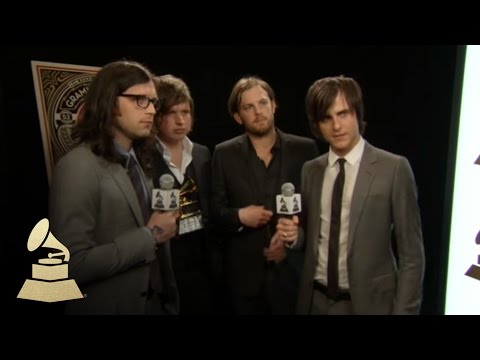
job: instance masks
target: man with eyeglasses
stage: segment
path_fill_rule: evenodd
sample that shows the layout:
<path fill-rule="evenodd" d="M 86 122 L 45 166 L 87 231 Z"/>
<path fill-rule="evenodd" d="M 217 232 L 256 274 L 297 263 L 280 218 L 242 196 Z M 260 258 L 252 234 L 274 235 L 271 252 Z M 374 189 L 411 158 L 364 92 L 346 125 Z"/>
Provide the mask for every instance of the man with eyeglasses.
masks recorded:
<path fill-rule="evenodd" d="M 187 136 L 192 130 L 194 118 L 194 103 L 188 87 L 183 80 L 172 75 L 156 76 L 154 81 L 159 99 L 157 113 L 154 117 L 155 121 L 157 140 L 157 150 L 154 154 L 154 185 L 163 174 L 171 174 L 175 180 L 175 188 L 180 189 L 180 207 L 179 236 L 171 244 L 173 268 L 178 288 L 180 301 L 180 314 L 208 314 L 214 311 L 212 295 L 212 275 L 209 270 L 210 256 L 213 252 L 213 243 L 208 230 L 208 196 L 210 183 L 211 165 L 211 155 L 207 147 L 191 141 Z"/>
<path fill-rule="evenodd" d="M 149 171 L 151 164 L 149 157 L 153 143 L 151 130 L 158 100 L 150 71 L 139 63 L 128 61 L 117 61 L 104 66 L 97 74 L 91 84 L 84 103 L 84 114 L 75 126 L 72 136 L 81 143 L 60 159 L 55 168 L 50 189 L 49 206 L 52 233 L 70 250 L 70 276 L 75 279 L 84 294 L 84 298 L 66 303 L 66 314 L 174 314 L 178 312 L 178 296 L 172 269 L 168 242 L 177 233 L 176 212 L 160 213 L 150 211 L 152 181 Z"/>
<path fill-rule="evenodd" d="M 150 103 L 154 106 L 155 110 L 158 110 L 158 99 L 156 98 L 149 98 L 149 97 L 145 95 L 131 94 L 127 94 L 123 93 L 118 96 L 134 99 L 139 107 L 145 109 L 149 107 Z"/>

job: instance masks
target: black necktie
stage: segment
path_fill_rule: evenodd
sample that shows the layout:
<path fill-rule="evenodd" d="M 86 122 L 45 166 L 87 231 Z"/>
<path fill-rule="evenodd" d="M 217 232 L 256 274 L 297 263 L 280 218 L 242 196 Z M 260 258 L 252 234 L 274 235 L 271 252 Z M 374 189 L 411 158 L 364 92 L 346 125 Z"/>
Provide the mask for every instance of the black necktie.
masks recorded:
<path fill-rule="evenodd" d="M 127 172 L 130 178 L 138 198 L 145 225 L 149 219 L 150 215 L 150 208 L 148 198 L 145 192 L 142 178 L 140 172 L 139 166 L 135 158 L 131 154 L 127 161 Z"/>
<path fill-rule="evenodd" d="M 338 283 L 338 271 L 339 249 L 339 240 L 341 221 L 342 199 L 345 180 L 345 168 L 344 170 L 345 159 L 339 157 L 338 161 L 339 167 L 339 172 L 335 181 L 333 189 L 331 209 L 330 230 L 329 241 L 327 274 L 328 278 L 327 285 L 327 295 L 333 299 L 335 299 L 338 295 L 339 290 Z"/>
<path fill-rule="evenodd" d="M 152 263 L 150 271 L 150 289 L 162 295 L 161 299 L 165 308 L 170 312 L 174 313 L 178 311 L 178 298 L 175 284 L 175 280 L 172 268 L 169 242 L 158 245 L 157 254 L 157 260 Z M 130 155 L 127 161 L 127 171 L 138 198 L 145 224 L 148 222 L 151 212 L 148 198 L 145 192 L 139 166 L 134 157 Z"/>

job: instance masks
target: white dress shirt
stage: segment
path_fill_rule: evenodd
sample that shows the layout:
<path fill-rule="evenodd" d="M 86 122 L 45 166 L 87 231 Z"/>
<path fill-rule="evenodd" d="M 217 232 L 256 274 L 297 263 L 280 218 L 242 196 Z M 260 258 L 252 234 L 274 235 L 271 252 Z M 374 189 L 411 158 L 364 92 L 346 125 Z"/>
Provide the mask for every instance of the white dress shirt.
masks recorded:
<path fill-rule="evenodd" d="M 187 168 L 192 161 L 192 157 L 193 143 L 186 136 L 182 141 L 183 148 L 182 155 L 182 162 L 180 168 L 175 165 L 171 160 L 171 152 L 163 142 L 157 137 L 158 143 L 157 146 L 163 155 L 163 158 L 169 168 L 180 184 L 183 184 L 185 173 Z"/>
<path fill-rule="evenodd" d="M 341 220 L 339 243 L 339 287 L 342 289 L 349 289 L 349 282 L 347 268 L 347 247 L 350 216 L 351 201 L 361 160 L 363 154 L 365 142 L 361 137 L 359 141 L 355 146 L 345 157 L 345 181 L 342 201 Z M 339 172 L 339 167 L 336 162 L 340 158 L 330 148 L 328 155 L 328 164 L 326 169 L 321 193 L 320 216 L 321 227 L 318 253 L 319 255 L 316 270 L 315 279 L 327 286 L 327 269 L 331 212 L 332 193 L 335 180 Z"/>

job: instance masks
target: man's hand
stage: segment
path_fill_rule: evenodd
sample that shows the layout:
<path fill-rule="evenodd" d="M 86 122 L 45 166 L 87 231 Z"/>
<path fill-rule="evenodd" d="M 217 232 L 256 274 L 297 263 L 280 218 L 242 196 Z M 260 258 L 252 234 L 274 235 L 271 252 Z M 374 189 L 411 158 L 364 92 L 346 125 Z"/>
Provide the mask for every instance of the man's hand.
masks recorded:
<path fill-rule="evenodd" d="M 279 218 L 276 228 L 277 230 L 276 235 L 278 234 L 279 239 L 284 242 L 291 243 L 295 242 L 298 237 L 298 226 L 299 220 L 298 216 L 295 215 L 290 219 L 283 217 Z"/>
<path fill-rule="evenodd" d="M 177 224 L 177 220 L 179 216 L 179 211 L 172 211 L 164 212 L 154 211 L 149 220 L 146 226 L 151 230 L 154 237 L 157 245 L 161 244 L 172 238 L 176 235 L 178 227 Z"/>
<path fill-rule="evenodd" d="M 264 249 L 264 256 L 266 257 L 267 261 L 273 261 L 278 264 L 279 263 L 285 259 L 286 255 L 286 250 L 283 242 L 279 237 L 279 233 L 277 232 L 272 238 L 269 247 Z"/>
<path fill-rule="evenodd" d="M 264 208 L 264 206 L 251 205 L 240 209 L 238 213 L 240 221 L 243 225 L 252 228 L 257 228 L 262 226 L 268 223 L 273 215 L 273 212 Z"/>

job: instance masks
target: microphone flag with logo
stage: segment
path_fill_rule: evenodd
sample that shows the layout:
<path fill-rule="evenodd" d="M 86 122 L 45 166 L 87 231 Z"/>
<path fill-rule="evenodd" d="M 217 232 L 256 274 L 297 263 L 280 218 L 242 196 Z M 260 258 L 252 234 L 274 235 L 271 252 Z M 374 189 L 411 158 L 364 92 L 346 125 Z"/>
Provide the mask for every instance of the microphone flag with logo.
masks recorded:
<path fill-rule="evenodd" d="M 277 214 L 292 216 L 301 212 L 301 197 L 299 193 L 295 193 L 295 186 L 291 183 L 287 182 L 282 185 L 281 190 L 281 194 L 276 196 L 276 206 Z"/>
<path fill-rule="evenodd" d="M 156 188 L 152 190 L 152 209 L 159 211 L 174 211 L 179 209 L 179 197 L 180 191 L 177 189 L 173 189 L 175 181 L 172 175 L 168 174 L 164 174 L 159 178 L 160 189 Z"/>

